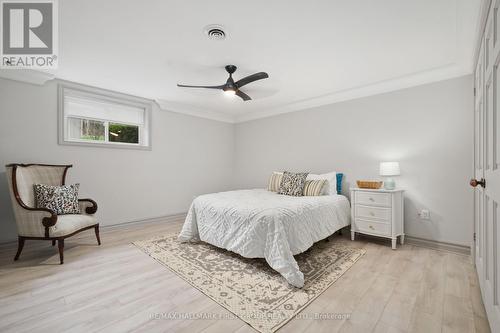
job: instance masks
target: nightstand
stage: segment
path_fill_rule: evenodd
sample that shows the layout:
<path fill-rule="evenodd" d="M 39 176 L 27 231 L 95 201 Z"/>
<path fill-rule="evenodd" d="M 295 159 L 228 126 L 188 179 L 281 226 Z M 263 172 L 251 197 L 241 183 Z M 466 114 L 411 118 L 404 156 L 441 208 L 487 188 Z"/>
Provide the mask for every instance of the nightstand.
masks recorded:
<path fill-rule="evenodd" d="M 400 236 L 400 243 L 404 244 L 404 190 L 397 189 L 393 190 L 377 189 L 378 190 L 370 189 L 351 188 L 351 212 L 352 216 L 351 227 L 351 239 L 355 240 L 355 232 L 359 233 L 381 237 L 390 238 L 392 241 L 392 249 L 396 249 L 396 241 L 398 236 Z"/>

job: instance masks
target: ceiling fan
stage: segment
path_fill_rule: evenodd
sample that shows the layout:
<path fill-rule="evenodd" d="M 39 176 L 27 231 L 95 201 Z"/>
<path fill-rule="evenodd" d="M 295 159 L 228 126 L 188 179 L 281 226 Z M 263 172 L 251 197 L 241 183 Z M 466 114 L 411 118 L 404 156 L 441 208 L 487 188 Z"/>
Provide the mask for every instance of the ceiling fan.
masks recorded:
<path fill-rule="evenodd" d="M 227 80 L 225 84 L 216 86 L 198 86 L 177 84 L 178 87 L 197 88 L 219 89 L 223 90 L 226 94 L 239 96 L 241 98 L 245 101 L 252 100 L 249 96 L 240 90 L 240 88 L 252 82 L 259 80 L 264 79 L 269 77 L 267 73 L 263 72 L 259 72 L 248 76 L 241 79 L 235 82 L 233 78 L 232 79 L 232 74 L 236 71 L 237 67 L 233 65 L 228 65 L 224 67 L 229 74 L 229 78 Z"/>

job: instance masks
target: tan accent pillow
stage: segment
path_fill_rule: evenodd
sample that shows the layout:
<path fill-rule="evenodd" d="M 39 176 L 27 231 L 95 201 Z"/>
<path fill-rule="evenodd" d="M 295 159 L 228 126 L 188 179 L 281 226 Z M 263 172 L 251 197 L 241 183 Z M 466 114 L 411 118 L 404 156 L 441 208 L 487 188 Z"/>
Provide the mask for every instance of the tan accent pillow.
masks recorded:
<path fill-rule="evenodd" d="M 303 194 L 305 196 L 318 196 L 322 195 L 322 192 L 323 188 L 327 182 L 327 180 L 325 179 L 321 179 L 317 180 L 306 180 L 304 187 Z"/>
<path fill-rule="evenodd" d="M 283 173 L 277 172 L 273 172 L 269 180 L 268 186 L 268 190 L 274 192 L 278 192 L 282 178 L 283 178 Z"/>

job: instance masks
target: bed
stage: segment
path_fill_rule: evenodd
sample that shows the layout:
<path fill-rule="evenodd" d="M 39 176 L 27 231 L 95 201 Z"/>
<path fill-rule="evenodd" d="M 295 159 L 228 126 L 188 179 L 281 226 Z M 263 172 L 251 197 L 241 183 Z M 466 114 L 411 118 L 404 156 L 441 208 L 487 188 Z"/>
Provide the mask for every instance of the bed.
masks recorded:
<path fill-rule="evenodd" d="M 350 224 L 350 204 L 345 196 L 335 194 L 331 195 L 294 197 L 279 194 L 263 189 L 252 189 L 223 192 L 204 195 L 195 198 L 189 210 L 179 238 L 181 242 L 196 241 L 202 241 L 236 253 L 247 258 L 264 258 L 271 267 L 278 272 L 293 286 L 301 288 L 304 284 L 304 275 L 300 270 L 293 256 L 303 252 L 310 248 L 314 243 L 331 235 L 338 230 Z"/>

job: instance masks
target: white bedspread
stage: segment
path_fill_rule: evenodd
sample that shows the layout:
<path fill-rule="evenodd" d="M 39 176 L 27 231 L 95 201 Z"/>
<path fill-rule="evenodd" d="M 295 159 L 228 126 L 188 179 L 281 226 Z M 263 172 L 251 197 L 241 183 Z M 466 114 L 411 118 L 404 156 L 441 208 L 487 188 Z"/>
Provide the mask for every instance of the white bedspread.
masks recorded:
<path fill-rule="evenodd" d="M 218 247 L 232 251 L 248 258 L 265 258 L 268 264 L 282 275 L 293 286 L 302 287 L 304 283 L 304 277 L 293 256 L 303 252 L 312 246 L 316 242 L 329 236 L 339 229 L 350 224 L 350 206 L 346 197 L 341 195 L 335 195 L 295 197 L 282 195 L 262 189 L 254 189 L 223 192 L 199 196 L 192 203 L 179 237 L 180 241 L 203 241 Z"/>

